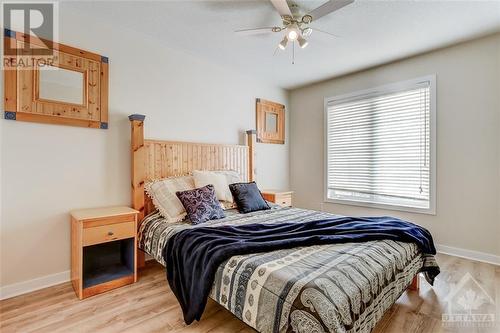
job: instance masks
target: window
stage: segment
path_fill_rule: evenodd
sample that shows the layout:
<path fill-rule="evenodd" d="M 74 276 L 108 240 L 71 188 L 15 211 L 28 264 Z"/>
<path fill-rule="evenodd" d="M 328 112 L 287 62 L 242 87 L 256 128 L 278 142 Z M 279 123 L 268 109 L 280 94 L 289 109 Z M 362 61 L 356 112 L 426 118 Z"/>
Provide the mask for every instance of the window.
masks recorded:
<path fill-rule="evenodd" d="M 325 201 L 332 202 L 435 214 L 435 76 L 422 78 L 326 99 L 325 104 L 325 174 Z"/>

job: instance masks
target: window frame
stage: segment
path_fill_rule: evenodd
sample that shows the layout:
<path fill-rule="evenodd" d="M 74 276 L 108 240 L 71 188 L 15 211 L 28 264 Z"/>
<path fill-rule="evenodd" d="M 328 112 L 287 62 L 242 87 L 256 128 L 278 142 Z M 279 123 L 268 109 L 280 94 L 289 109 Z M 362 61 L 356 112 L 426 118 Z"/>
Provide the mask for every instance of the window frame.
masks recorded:
<path fill-rule="evenodd" d="M 345 94 L 324 98 L 324 116 L 323 120 L 324 126 L 324 140 L 323 138 L 324 148 L 323 155 L 324 161 L 323 165 L 324 169 L 323 179 L 324 193 L 324 203 L 330 203 L 373 208 L 436 215 L 436 170 L 437 160 L 436 143 L 437 139 L 436 132 L 437 125 L 436 106 L 437 98 L 436 79 L 436 75 L 434 74 L 407 80 L 383 85 L 373 88 L 365 89 Z M 406 88 L 409 89 L 424 81 L 429 81 L 430 104 L 429 125 L 430 130 L 429 135 L 430 142 L 429 143 L 430 150 L 429 155 L 430 160 L 429 191 L 429 208 L 420 208 L 408 206 L 367 201 L 344 199 L 333 199 L 328 197 L 328 104 L 343 99 L 350 98 L 366 94 L 390 93 L 392 91 L 402 90 Z"/>

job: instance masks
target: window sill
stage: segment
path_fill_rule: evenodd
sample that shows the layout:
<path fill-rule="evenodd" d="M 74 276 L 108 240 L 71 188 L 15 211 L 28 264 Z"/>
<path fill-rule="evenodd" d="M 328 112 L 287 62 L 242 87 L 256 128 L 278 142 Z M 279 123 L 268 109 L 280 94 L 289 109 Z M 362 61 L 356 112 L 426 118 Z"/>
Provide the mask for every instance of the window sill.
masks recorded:
<path fill-rule="evenodd" d="M 387 204 L 358 201 L 339 199 L 335 199 L 325 198 L 323 202 L 328 203 L 355 206 L 372 208 L 388 210 L 401 211 L 406 212 L 423 214 L 432 215 L 436 215 L 435 208 L 422 208 L 402 206 L 393 205 Z"/>

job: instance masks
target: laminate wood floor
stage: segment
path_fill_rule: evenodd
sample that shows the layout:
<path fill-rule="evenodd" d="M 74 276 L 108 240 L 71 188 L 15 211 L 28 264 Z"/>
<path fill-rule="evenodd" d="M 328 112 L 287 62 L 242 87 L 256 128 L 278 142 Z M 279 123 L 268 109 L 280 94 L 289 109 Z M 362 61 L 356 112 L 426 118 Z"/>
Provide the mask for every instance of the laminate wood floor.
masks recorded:
<path fill-rule="evenodd" d="M 174 332 L 180 333 L 233 332 L 256 332 L 216 303 L 210 300 L 201 321 L 188 326 L 184 324 L 181 312 L 175 297 L 168 287 L 162 266 L 151 260 L 141 272 L 138 283 L 80 301 L 76 297 L 69 282 L 6 300 L 0 302 L 0 333 L 21 332 Z M 420 292 L 406 291 L 397 302 L 385 315 L 373 332 L 379 333 L 384 332 L 500 332 L 500 266 L 496 266 L 455 257 L 439 254 L 437 258 L 442 270 L 433 288 L 422 279 Z M 488 328 L 444 328 L 441 317 L 447 310 L 446 297 L 466 273 L 470 273 L 490 297 L 497 300 L 498 307 L 491 306 L 497 318 L 496 326 Z"/>

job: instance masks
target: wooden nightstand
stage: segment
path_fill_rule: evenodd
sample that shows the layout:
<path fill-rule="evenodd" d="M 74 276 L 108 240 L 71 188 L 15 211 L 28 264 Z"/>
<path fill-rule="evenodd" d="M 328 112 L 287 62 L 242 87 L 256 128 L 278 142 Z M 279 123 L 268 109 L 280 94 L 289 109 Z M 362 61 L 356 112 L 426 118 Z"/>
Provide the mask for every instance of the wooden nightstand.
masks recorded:
<path fill-rule="evenodd" d="M 77 296 L 81 299 L 88 297 L 125 285 L 137 282 L 137 237 L 137 211 L 128 207 L 120 206 L 78 210 L 71 211 L 71 281 Z"/>
<path fill-rule="evenodd" d="M 292 197 L 293 191 L 289 191 L 269 190 L 263 190 L 262 194 L 265 200 L 278 204 L 284 207 L 291 207 L 292 205 Z"/>

